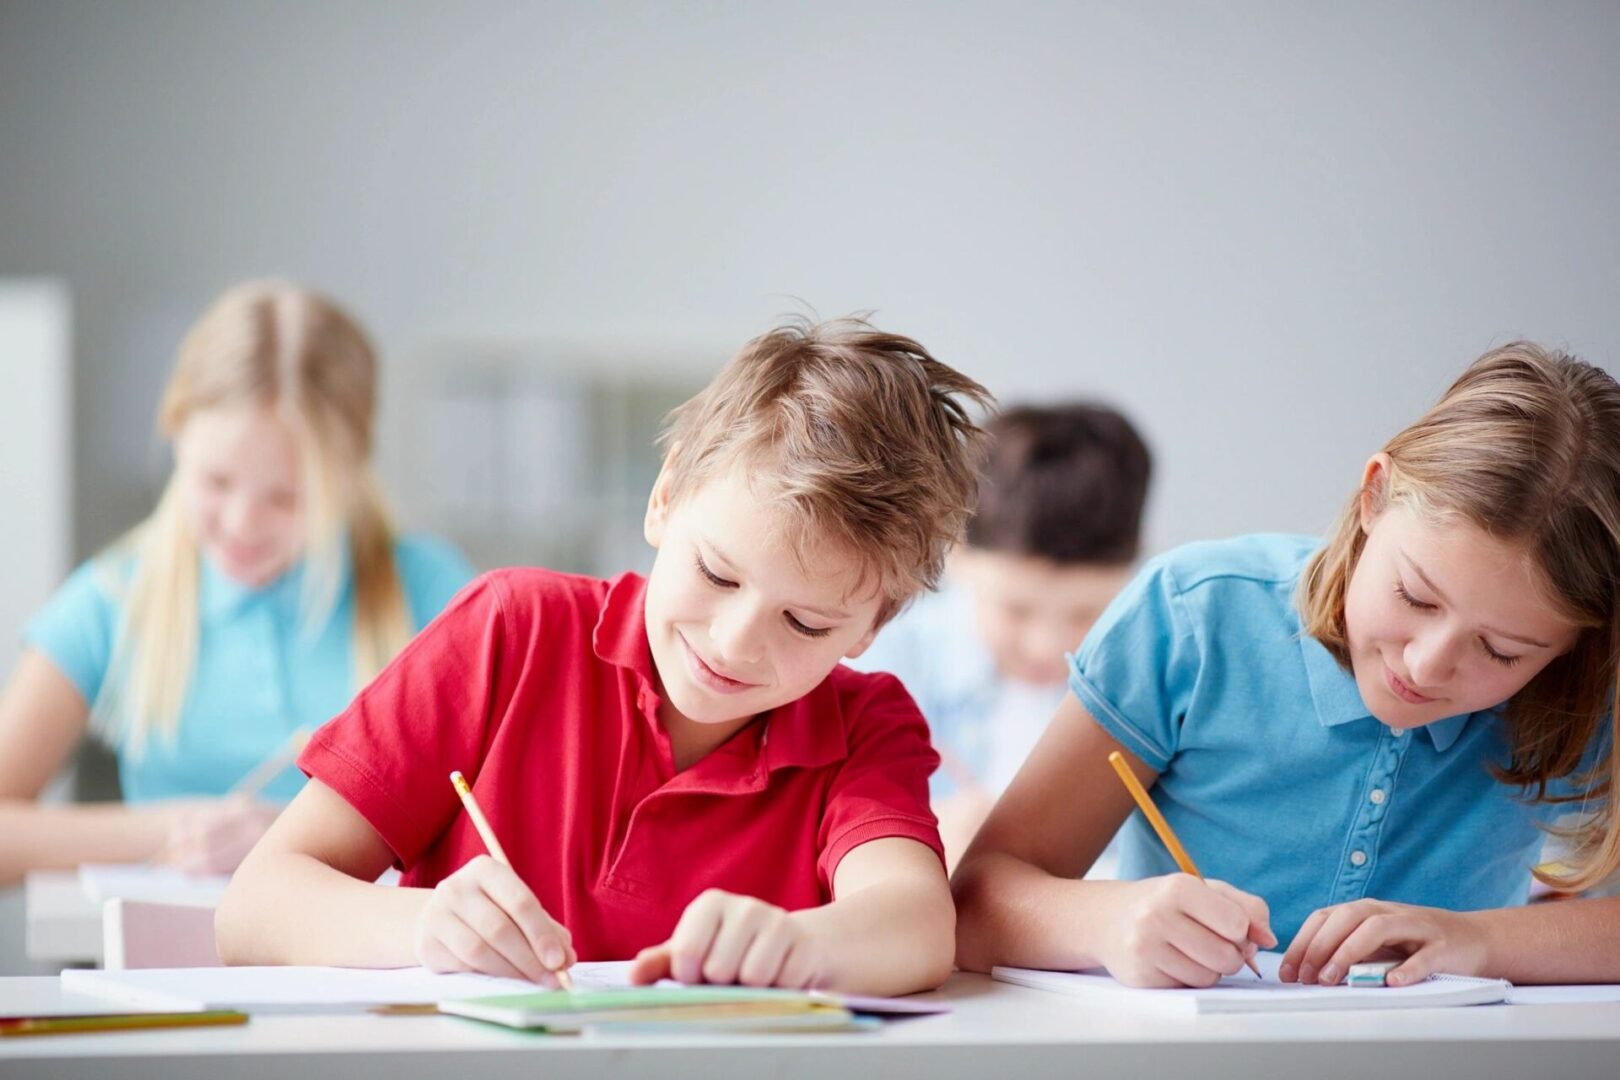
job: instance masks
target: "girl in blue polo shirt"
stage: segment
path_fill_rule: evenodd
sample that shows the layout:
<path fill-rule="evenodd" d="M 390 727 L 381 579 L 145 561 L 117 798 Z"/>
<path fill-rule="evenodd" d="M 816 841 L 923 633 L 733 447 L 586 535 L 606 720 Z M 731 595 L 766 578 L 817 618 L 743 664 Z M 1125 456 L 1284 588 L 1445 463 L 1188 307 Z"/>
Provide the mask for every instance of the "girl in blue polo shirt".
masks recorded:
<path fill-rule="evenodd" d="M 175 471 L 153 514 L 121 541 L 77 570 L 24 630 L 24 651 L 0 700 L 0 880 L 14 880 L 30 868 L 157 857 L 202 873 L 230 871 L 304 780 L 290 766 L 268 778 L 255 798 L 231 790 L 344 705 L 473 574 L 461 554 L 439 541 L 395 535 L 369 469 L 375 398 L 375 357 L 362 330 L 328 299 L 281 282 L 240 285 L 219 299 L 186 336 L 159 412 L 159 429 L 174 447 Z M 91 730 L 107 738 L 117 751 L 125 805 L 41 806 L 34 801 Z"/>
<path fill-rule="evenodd" d="M 1071 660 L 1070 695 L 962 862 L 956 877 L 960 965 L 985 971 L 994 964 L 1064 969 L 1104 967 L 1128 985 L 1202 987 L 1238 970 L 1257 949 L 1287 945 L 1279 977 L 1332 985 L 1363 959 L 1401 959 L 1388 981 L 1398 986 L 1439 971 L 1531 982 L 1620 982 L 1620 899 L 1522 907 L 1546 829 L 1573 813 L 1567 873 L 1534 872 L 1565 889 L 1587 888 L 1620 868 L 1620 812 L 1612 793 L 1616 663 L 1620 650 L 1620 385 L 1600 368 L 1518 342 L 1482 356 L 1427 414 L 1376 453 L 1329 541 L 1266 535 L 1186 546 L 1151 562 L 1107 611 Z M 1209 881 L 1180 874 L 1106 761 L 1121 750 Z M 1078 880 L 1116 831 L 1122 833 L 1122 881 Z"/>

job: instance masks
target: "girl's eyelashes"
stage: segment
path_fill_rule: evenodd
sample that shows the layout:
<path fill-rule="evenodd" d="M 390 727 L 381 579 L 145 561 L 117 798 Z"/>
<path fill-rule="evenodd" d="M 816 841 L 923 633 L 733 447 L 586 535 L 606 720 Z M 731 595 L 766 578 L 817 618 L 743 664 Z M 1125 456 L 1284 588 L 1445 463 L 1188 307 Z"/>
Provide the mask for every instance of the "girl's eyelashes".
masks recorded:
<path fill-rule="evenodd" d="M 1433 610 L 1435 605 L 1418 600 L 1410 594 L 1402 582 L 1396 581 L 1394 590 L 1400 599 L 1409 606 L 1418 610 Z"/>
<path fill-rule="evenodd" d="M 696 556 L 696 566 L 701 575 L 712 585 L 718 588 L 729 589 L 737 587 L 737 583 L 722 578 L 717 575 L 708 567 L 700 552 Z"/>
<path fill-rule="evenodd" d="M 1484 639 L 1480 637 L 1479 642 L 1484 652 L 1495 662 L 1510 669 L 1520 661 L 1521 656 L 1501 654 L 1497 651 Z M 1406 589 L 1403 583 L 1397 581 L 1395 585 L 1395 592 L 1403 602 L 1415 609 L 1423 611 L 1433 610 L 1435 605 L 1417 600 Z"/>

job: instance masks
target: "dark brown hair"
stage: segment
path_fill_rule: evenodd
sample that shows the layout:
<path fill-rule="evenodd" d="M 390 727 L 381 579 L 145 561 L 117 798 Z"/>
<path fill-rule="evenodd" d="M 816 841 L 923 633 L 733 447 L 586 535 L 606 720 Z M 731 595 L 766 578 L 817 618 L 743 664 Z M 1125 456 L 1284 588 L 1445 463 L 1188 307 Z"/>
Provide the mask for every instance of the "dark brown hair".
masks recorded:
<path fill-rule="evenodd" d="M 1047 407 L 1015 407 L 1005 411 L 985 425 L 992 441 L 981 477 L 977 508 L 965 531 L 969 546 L 1009 554 L 1033 556 L 1064 564 L 1083 563 L 1124 564 L 1133 561 L 1139 552 L 1142 514 L 1151 474 L 1151 455 L 1140 435 L 1122 414 L 1101 404 L 1079 402 Z"/>

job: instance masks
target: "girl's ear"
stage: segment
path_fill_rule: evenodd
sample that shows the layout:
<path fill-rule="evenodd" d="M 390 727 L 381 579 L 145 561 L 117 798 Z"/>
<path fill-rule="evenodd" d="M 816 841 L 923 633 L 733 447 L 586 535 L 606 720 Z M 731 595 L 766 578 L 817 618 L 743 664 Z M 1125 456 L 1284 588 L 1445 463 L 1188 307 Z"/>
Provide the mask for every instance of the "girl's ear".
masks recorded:
<path fill-rule="evenodd" d="M 679 450 L 679 443 L 672 443 L 666 455 L 650 495 L 644 520 L 644 537 L 654 549 L 660 548 L 667 524 L 670 506 L 670 493 L 672 480 L 671 469 Z"/>
<path fill-rule="evenodd" d="M 1359 498 L 1360 523 L 1364 533 L 1369 532 L 1373 522 L 1382 511 L 1387 503 L 1389 477 L 1392 463 L 1388 453 L 1380 452 L 1371 457 L 1365 465 Z"/>

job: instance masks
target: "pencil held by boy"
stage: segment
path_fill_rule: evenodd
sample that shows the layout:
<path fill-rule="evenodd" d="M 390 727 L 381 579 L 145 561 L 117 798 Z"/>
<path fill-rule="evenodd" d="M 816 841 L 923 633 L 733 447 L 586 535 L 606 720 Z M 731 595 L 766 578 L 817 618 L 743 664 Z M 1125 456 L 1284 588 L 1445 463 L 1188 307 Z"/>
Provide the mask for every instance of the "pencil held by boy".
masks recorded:
<path fill-rule="evenodd" d="M 960 964 L 976 970 L 999 964 L 1072 970 L 1100 965 L 1133 986 L 1205 986 L 1235 971 L 1257 949 L 1285 945 L 1280 979 L 1334 985 L 1358 962 L 1397 958 L 1386 983 L 1405 986 L 1439 972 L 1533 982 L 1608 982 L 1620 979 L 1620 899 L 1524 906 L 1545 833 L 1570 809 L 1581 811 L 1563 888 L 1584 889 L 1620 870 L 1620 809 L 1615 794 L 1616 669 L 1620 638 L 1620 383 L 1602 369 L 1524 341 L 1492 350 L 1469 367 L 1430 410 L 1371 456 L 1332 536 L 1321 538 L 1262 535 L 1188 545 L 1147 564 L 1071 659 L 1070 692 L 1030 761 L 998 804 L 956 871 Z M 1176 872 L 1176 864 L 1109 769 L 1117 752 L 1210 880 Z M 1121 881 L 1078 880 L 1117 829 L 1122 837 Z"/>
<path fill-rule="evenodd" d="M 1150 451 L 1129 420 L 1111 407 L 1079 402 L 1052 406 L 1007 408 L 985 424 L 990 443 L 965 541 L 951 552 L 942 589 L 919 599 L 885 628 L 855 667 L 896 674 L 918 701 L 943 759 L 931 788 L 949 865 L 954 866 L 997 798 L 1032 750 L 1066 690 L 1066 658 L 1129 579 L 1139 551 L 1142 519 L 1151 471 Z"/>
<path fill-rule="evenodd" d="M 319 731 L 299 762 L 313 779 L 243 864 L 218 910 L 218 941 L 226 962 L 427 966 L 525 977 L 549 986 L 575 960 L 636 959 L 635 978 L 906 993 L 938 985 L 951 970 L 955 921 L 926 784 L 938 761 L 919 711 L 896 679 L 843 667 L 916 592 L 934 585 L 971 509 L 981 434 L 969 412 L 991 402 L 981 386 L 932 358 L 920 344 L 853 319 L 782 327 L 748 343 L 706 389 L 671 415 L 663 467 L 648 500 L 644 535 L 658 551 L 651 573 L 603 581 L 539 569 L 502 570 L 478 579 L 341 715 Z M 463 771 L 511 866 L 490 859 L 444 775 Z M 392 862 L 406 871 L 399 889 L 370 884 Z"/>

